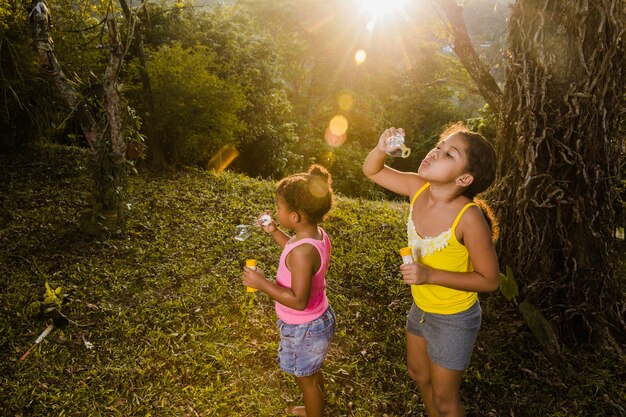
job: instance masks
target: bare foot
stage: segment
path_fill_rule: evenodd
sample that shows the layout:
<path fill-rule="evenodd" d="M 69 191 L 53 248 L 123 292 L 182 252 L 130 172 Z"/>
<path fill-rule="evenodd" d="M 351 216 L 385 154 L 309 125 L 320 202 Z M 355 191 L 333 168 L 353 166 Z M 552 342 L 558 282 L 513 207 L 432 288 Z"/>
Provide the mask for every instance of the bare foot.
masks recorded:
<path fill-rule="evenodd" d="M 306 413 L 305 408 L 304 406 L 290 406 L 285 409 L 285 413 L 302 417 L 306 417 Z"/>

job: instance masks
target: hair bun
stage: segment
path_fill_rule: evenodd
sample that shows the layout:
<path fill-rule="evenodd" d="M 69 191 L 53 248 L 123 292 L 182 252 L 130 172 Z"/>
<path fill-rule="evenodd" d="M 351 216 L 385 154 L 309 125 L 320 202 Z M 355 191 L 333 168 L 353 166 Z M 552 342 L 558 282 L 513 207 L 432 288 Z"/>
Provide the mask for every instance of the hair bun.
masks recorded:
<path fill-rule="evenodd" d="M 309 167 L 308 174 L 309 174 L 313 176 L 321 177 L 323 179 L 330 185 L 331 181 L 331 176 L 329 172 L 324 166 L 318 164 L 314 164 Z"/>

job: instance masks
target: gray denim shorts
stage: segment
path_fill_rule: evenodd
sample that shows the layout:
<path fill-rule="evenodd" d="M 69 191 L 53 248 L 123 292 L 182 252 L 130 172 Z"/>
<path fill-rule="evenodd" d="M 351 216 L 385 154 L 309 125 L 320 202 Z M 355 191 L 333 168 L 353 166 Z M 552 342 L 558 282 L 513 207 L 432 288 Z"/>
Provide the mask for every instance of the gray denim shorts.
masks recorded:
<path fill-rule="evenodd" d="M 481 323 L 481 308 L 478 300 L 474 305 L 467 310 L 458 313 L 447 315 L 423 312 L 414 302 L 408 312 L 406 328 L 409 333 L 425 339 L 427 343 L 429 357 L 432 362 L 446 369 L 463 370 L 468 367 L 476 339 Z"/>

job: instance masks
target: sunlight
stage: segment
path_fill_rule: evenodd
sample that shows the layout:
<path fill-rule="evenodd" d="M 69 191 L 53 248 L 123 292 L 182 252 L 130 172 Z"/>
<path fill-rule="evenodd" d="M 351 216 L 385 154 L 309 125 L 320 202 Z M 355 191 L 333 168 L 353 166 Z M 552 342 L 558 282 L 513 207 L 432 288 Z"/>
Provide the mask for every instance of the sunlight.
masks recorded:
<path fill-rule="evenodd" d="M 215 174 L 219 174 L 225 170 L 234 160 L 234 159 L 238 157 L 239 153 L 231 144 L 226 144 L 213 156 L 207 165 L 207 169 L 215 171 Z"/>
<path fill-rule="evenodd" d="M 363 63 L 366 59 L 366 52 L 363 50 L 361 49 L 357 51 L 354 56 L 354 59 L 357 65 L 359 65 Z"/>
<path fill-rule="evenodd" d="M 330 146 L 337 147 L 342 145 L 345 141 L 347 137 L 346 133 L 348 129 L 348 121 L 346 117 L 342 115 L 335 115 L 331 120 L 327 129 L 325 133 L 325 138 L 327 142 Z"/>
<path fill-rule="evenodd" d="M 330 128 L 328 128 L 325 133 L 325 139 L 328 144 L 333 147 L 338 147 L 342 145 L 345 141 L 347 138 L 346 134 L 334 134 Z"/>
<path fill-rule="evenodd" d="M 352 94 L 346 92 L 341 94 L 340 94 L 338 98 L 338 104 L 341 109 L 346 111 L 351 109 L 354 100 Z"/>
<path fill-rule="evenodd" d="M 372 18 L 376 18 L 389 13 L 396 12 L 402 10 L 403 6 L 407 0 L 357 0 L 357 3 L 359 3 L 363 9 L 369 13 Z"/>
<path fill-rule="evenodd" d="M 342 115 L 335 115 L 331 120 L 329 124 L 329 128 L 332 133 L 336 135 L 343 135 L 347 132 L 348 126 L 348 121 L 346 117 Z"/>

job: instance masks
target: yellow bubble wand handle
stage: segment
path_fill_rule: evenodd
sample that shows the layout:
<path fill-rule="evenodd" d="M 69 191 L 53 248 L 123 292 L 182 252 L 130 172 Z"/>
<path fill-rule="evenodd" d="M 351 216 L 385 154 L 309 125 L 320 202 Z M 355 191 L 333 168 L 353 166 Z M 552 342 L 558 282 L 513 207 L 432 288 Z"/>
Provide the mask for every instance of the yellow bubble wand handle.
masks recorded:
<path fill-rule="evenodd" d="M 401 254 L 403 260 L 403 264 L 410 264 L 414 263 L 414 261 L 411 247 L 405 247 L 400 250 L 400 256 Z"/>
<path fill-rule="evenodd" d="M 247 259 L 245 265 L 249 268 L 255 270 L 257 269 L 257 261 L 254 259 Z M 246 291 L 250 293 L 256 292 L 259 290 L 258 289 L 250 287 L 246 287 Z"/>

